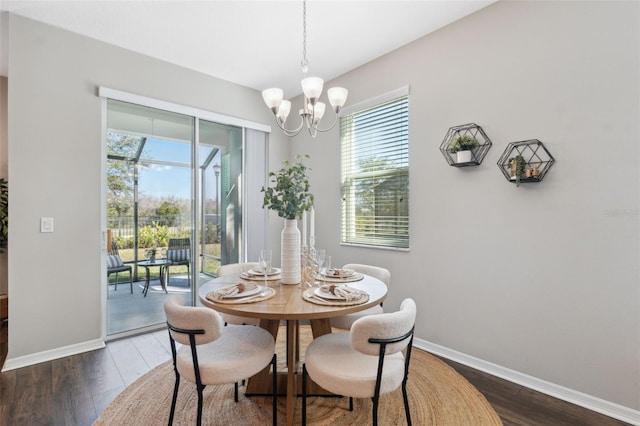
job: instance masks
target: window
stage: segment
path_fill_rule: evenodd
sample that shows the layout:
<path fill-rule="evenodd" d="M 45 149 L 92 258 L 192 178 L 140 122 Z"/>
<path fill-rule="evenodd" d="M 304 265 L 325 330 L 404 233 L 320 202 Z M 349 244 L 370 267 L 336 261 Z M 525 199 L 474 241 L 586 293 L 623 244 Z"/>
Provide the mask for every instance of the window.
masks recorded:
<path fill-rule="evenodd" d="M 341 160 L 342 210 L 341 243 L 345 244 L 402 249 L 409 249 L 409 169 L 408 146 L 408 88 L 404 88 L 342 111 L 341 118 Z"/>

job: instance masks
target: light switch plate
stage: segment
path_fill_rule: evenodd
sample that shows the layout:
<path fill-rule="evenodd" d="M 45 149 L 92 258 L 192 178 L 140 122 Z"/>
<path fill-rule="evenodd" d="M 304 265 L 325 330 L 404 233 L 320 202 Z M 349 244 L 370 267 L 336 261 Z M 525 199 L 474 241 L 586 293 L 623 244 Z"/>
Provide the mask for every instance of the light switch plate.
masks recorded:
<path fill-rule="evenodd" d="M 40 232 L 43 233 L 52 233 L 54 230 L 54 222 L 53 218 L 48 218 L 42 217 L 41 220 L 41 227 Z"/>

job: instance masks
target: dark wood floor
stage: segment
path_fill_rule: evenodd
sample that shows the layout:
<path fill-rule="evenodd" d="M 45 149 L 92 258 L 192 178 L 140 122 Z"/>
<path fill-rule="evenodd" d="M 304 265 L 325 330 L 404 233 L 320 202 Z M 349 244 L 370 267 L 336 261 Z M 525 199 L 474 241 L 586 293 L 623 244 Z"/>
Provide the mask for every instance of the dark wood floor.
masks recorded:
<path fill-rule="evenodd" d="M 0 426 L 75 425 L 90 425 L 120 392 L 151 369 L 171 358 L 166 330 L 163 330 L 108 343 L 107 348 L 2 373 L 0 377 Z M 601 426 L 626 424 L 615 420 L 458 364 L 446 361 L 483 393 L 506 425 L 596 425 Z"/>

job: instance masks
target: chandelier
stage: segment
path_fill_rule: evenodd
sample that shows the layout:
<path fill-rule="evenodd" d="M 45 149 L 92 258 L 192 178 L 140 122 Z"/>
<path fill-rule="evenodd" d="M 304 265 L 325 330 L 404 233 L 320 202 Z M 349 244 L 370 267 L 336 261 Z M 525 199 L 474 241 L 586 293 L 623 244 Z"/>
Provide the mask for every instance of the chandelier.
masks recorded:
<path fill-rule="evenodd" d="M 324 81 L 318 77 L 307 77 L 308 69 L 308 63 L 306 55 L 306 0 L 303 0 L 303 57 L 301 64 L 303 78 L 301 84 L 304 93 L 303 106 L 299 111 L 301 119 L 299 126 L 294 129 L 286 129 L 285 124 L 291 109 L 291 102 L 283 99 L 283 90 L 279 88 L 272 88 L 264 90 L 262 94 L 264 101 L 274 114 L 277 125 L 287 136 L 293 137 L 300 133 L 305 124 L 313 138 L 319 132 L 324 132 L 331 130 L 337 122 L 338 113 L 346 101 L 348 94 L 347 88 L 335 87 L 328 89 L 327 96 L 330 104 L 335 114 L 334 122 L 327 128 L 323 129 L 319 127 L 320 121 L 324 115 L 326 106 L 324 102 L 319 101 L 323 89 Z"/>

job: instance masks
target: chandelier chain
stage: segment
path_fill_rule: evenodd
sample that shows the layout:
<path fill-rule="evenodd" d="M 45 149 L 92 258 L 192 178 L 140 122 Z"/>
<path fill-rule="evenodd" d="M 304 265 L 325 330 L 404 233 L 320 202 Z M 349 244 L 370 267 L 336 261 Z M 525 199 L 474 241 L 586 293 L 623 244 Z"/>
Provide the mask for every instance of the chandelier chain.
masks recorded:
<path fill-rule="evenodd" d="M 306 25 L 306 0 L 303 0 L 303 59 L 301 64 L 303 75 L 306 75 L 308 71 L 308 65 L 306 47 L 307 36 Z"/>

